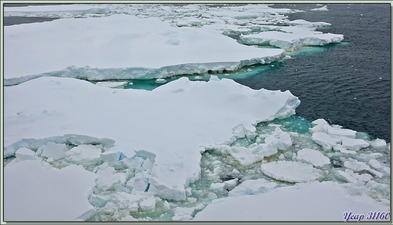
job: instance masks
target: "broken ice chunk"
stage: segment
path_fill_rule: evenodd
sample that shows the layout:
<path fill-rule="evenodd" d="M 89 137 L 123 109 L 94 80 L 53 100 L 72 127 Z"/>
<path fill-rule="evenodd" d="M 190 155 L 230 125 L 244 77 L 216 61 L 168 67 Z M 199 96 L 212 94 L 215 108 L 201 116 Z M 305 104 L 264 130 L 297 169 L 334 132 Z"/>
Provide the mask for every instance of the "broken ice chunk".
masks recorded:
<path fill-rule="evenodd" d="M 96 187 L 103 190 L 106 190 L 110 188 L 115 184 L 120 183 L 124 183 L 126 180 L 126 174 L 117 172 L 115 170 L 113 167 L 108 166 L 108 167 L 97 172 L 98 177 L 96 180 Z"/>
<path fill-rule="evenodd" d="M 366 141 L 362 139 L 358 139 L 343 137 L 341 137 L 342 141 L 342 146 L 350 150 L 354 150 L 356 151 L 362 148 L 368 147 L 369 145 Z"/>
<path fill-rule="evenodd" d="M 330 164 L 330 162 L 329 158 L 325 156 L 319 151 L 313 149 L 305 148 L 297 152 L 297 158 L 298 160 L 302 160 L 311 164 L 317 167 L 322 167 L 325 165 Z"/>
<path fill-rule="evenodd" d="M 349 159 L 349 160 L 344 162 L 344 166 L 349 169 L 353 169 L 352 170 L 357 172 L 362 171 L 368 171 L 373 174 L 381 178 L 382 177 L 384 176 L 383 173 L 377 171 L 370 168 L 370 166 L 363 162 L 359 162 L 359 161 L 353 159 Z"/>
<path fill-rule="evenodd" d="M 64 144 L 57 144 L 53 142 L 49 142 L 44 146 L 42 148 L 43 152 L 42 152 L 41 156 L 44 156 L 48 158 L 53 158 L 51 159 L 56 160 L 64 158 L 68 149 L 66 145 Z"/>
<path fill-rule="evenodd" d="M 21 160 L 27 160 L 34 159 L 35 157 L 35 152 L 30 149 L 23 147 L 21 148 L 19 148 L 15 153 L 16 158 L 17 158 Z"/>
<path fill-rule="evenodd" d="M 119 161 L 123 159 L 125 157 L 123 153 L 119 151 L 106 151 L 108 152 L 101 153 L 100 158 L 101 156 L 101 159 L 105 162 L 110 162 Z"/>
<path fill-rule="evenodd" d="M 155 209 L 156 201 L 154 197 L 152 196 L 145 199 L 139 203 L 140 209 L 146 211 L 153 211 Z"/>
<path fill-rule="evenodd" d="M 326 150 L 331 150 L 333 146 L 337 144 L 341 141 L 340 138 L 337 138 L 333 137 L 326 133 L 318 132 L 316 132 L 312 134 L 312 138 L 314 142 L 320 145 Z"/>
<path fill-rule="evenodd" d="M 78 146 L 73 148 L 65 154 L 69 157 L 70 160 L 77 162 L 81 162 L 87 160 L 100 160 L 101 150 L 99 147 L 92 145 L 80 145 Z"/>
<path fill-rule="evenodd" d="M 378 139 L 375 139 L 372 143 L 371 141 L 371 146 L 374 148 L 382 148 L 387 146 L 385 145 L 387 145 L 385 140 L 377 138 Z"/>
<path fill-rule="evenodd" d="M 267 180 L 262 178 L 262 179 L 253 180 L 249 180 L 245 181 L 235 188 L 228 193 L 229 196 L 252 195 L 259 194 L 265 192 L 274 188 L 277 186 L 277 183 L 267 181 Z"/>
<path fill-rule="evenodd" d="M 356 173 L 352 170 L 347 169 L 344 171 L 338 171 L 338 175 L 342 178 L 348 182 L 353 183 L 361 183 L 366 182 L 372 179 L 372 176 L 369 174 L 360 174 Z"/>
<path fill-rule="evenodd" d="M 276 161 L 278 162 L 273 162 L 265 164 L 262 164 L 261 169 L 264 174 L 277 180 L 291 182 L 307 182 L 315 180 L 322 176 L 322 171 L 318 169 L 315 169 L 312 165 L 299 162 L 285 161 Z"/>

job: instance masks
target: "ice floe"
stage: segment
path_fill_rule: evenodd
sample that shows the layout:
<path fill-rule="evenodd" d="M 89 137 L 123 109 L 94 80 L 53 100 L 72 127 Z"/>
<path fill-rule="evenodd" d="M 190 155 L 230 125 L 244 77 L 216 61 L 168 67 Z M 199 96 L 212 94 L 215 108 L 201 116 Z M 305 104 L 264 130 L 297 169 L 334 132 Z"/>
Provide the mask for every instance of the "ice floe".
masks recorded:
<path fill-rule="evenodd" d="M 287 161 L 279 161 L 275 162 L 271 162 L 266 164 L 262 164 L 261 171 L 268 176 L 278 180 L 290 182 L 307 182 L 315 180 L 322 176 L 322 171 L 313 167 L 312 165 L 299 162 Z"/>
<path fill-rule="evenodd" d="M 73 165 L 60 169 L 56 169 L 47 163 L 39 160 L 25 160 L 8 164 L 4 169 L 4 219 L 7 221 L 68 221 L 85 220 L 96 211 L 93 206 L 89 204 L 88 199 L 89 192 L 92 192 L 95 182 L 96 174 L 85 170 L 82 166 Z"/>
<path fill-rule="evenodd" d="M 303 161 L 305 161 L 310 163 L 314 166 L 317 167 L 322 167 L 325 165 L 330 164 L 330 162 L 329 158 L 325 156 L 319 151 L 312 149 L 305 148 L 297 152 L 297 159 Z"/>
<path fill-rule="evenodd" d="M 310 27 L 304 26 L 296 26 L 291 27 L 283 28 L 279 31 L 269 31 L 252 34 L 241 35 L 241 39 L 243 43 L 250 45 L 270 45 L 278 47 L 286 50 L 287 51 L 293 51 L 303 46 L 321 46 L 333 43 L 337 43 L 341 42 L 344 38 L 344 36 L 340 34 L 324 33 L 317 31 Z"/>
<path fill-rule="evenodd" d="M 250 195 L 219 199 L 214 201 L 195 216 L 194 220 L 199 221 L 344 221 L 343 212 L 361 212 L 368 213 L 371 209 L 383 212 L 389 212 L 389 202 L 382 203 L 362 194 L 364 190 L 356 185 L 340 184 L 333 182 L 312 182 L 310 183 L 304 183 L 293 186 L 275 189 L 272 191 L 257 195 Z M 360 188 L 361 190 L 355 191 Z"/>

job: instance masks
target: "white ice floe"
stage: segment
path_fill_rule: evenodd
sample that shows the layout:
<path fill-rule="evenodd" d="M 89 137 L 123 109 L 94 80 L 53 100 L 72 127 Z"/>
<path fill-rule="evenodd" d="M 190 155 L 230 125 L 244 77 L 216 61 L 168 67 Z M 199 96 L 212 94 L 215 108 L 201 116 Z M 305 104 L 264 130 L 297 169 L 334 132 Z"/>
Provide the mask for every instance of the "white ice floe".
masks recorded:
<path fill-rule="evenodd" d="M 96 85 L 104 87 L 114 88 L 118 87 L 122 87 L 124 85 L 128 83 L 126 82 L 97 82 Z"/>
<path fill-rule="evenodd" d="M 19 148 L 15 153 L 16 158 L 20 159 L 21 160 L 31 159 L 35 159 L 35 152 L 30 149 L 23 147 L 21 148 Z"/>
<path fill-rule="evenodd" d="M 367 212 L 374 210 L 384 212 L 389 212 L 389 202 L 379 202 L 363 194 L 365 189 L 355 192 L 351 191 L 360 187 L 350 184 L 340 184 L 333 182 L 313 182 L 298 184 L 294 186 L 279 188 L 273 190 L 259 195 L 253 195 L 230 197 L 222 199 L 218 199 L 213 202 L 195 216 L 194 220 L 199 221 L 343 221 L 343 212 Z"/>
<path fill-rule="evenodd" d="M 247 180 L 242 183 L 236 187 L 227 194 L 230 196 L 253 195 L 255 195 L 260 194 L 273 189 L 278 185 L 274 182 L 270 182 L 265 179 L 261 178 L 262 179 L 251 180 Z"/>
<path fill-rule="evenodd" d="M 346 170 L 344 171 L 341 170 L 337 171 L 338 175 L 342 177 L 343 179 L 347 181 L 347 182 L 364 184 L 364 182 L 366 182 L 372 179 L 372 176 L 369 174 L 360 174 L 356 173 L 352 170 L 348 169 L 344 169 Z"/>
<path fill-rule="evenodd" d="M 384 176 L 384 174 L 380 172 L 370 168 L 370 166 L 363 162 L 358 161 L 354 159 L 347 159 L 349 160 L 344 162 L 344 166 L 349 169 L 351 169 L 354 171 L 360 172 L 361 171 L 367 171 L 371 173 L 380 178 Z"/>
<path fill-rule="evenodd" d="M 301 102 L 289 92 L 258 90 L 253 90 L 228 79 L 213 79 L 209 82 L 199 81 L 190 81 L 186 78 L 181 78 L 158 88 L 153 91 L 129 90 L 116 90 L 104 88 L 99 88 L 95 85 L 85 81 L 67 78 L 42 77 L 19 85 L 5 88 L 5 122 L 4 126 L 5 132 L 4 144 L 12 156 L 12 145 L 27 137 L 36 139 L 63 135 L 71 133 L 78 134 L 86 134 L 93 137 L 109 137 L 115 141 L 116 149 L 126 149 L 145 150 L 157 155 L 152 169 L 151 190 L 164 198 L 180 200 L 185 198 L 184 190 L 185 186 L 199 177 L 202 146 L 215 145 L 229 140 L 232 135 L 232 128 L 242 123 L 246 129 L 251 129 L 257 122 L 286 117 L 295 113 L 295 109 Z M 50 116 L 44 116 L 43 110 L 57 112 Z M 272 144 L 278 148 L 282 143 L 275 143 L 276 137 L 272 137 Z M 97 158 L 101 157 L 97 152 Z"/>
<path fill-rule="evenodd" d="M 231 146 L 225 145 L 217 146 L 216 149 L 221 152 L 229 154 L 237 160 L 241 164 L 244 166 L 248 166 L 264 159 L 264 157 L 268 157 L 275 154 L 280 150 L 284 151 L 292 145 L 292 141 L 289 134 L 283 131 L 278 127 L 266 137 L 264 143 L 259 144 L 253 147 Z"/>
<path fill-rule="evenodd" d="M 314 8 L 310 10 L 312 11 L 328 11 L 327 5 L 323 6 L 319 8 Z"/>
<path fill-rule="evenodd" d="M 277 162 L 272 162 L 264 164 L 263 163 L 261 167 L 261 171 L 268 176 L 281 181 L 294 182 L 307 182 L 315 180 L 322 176 L 322 171 L 313 167 L 312 165 L 299 162 L 287 161 L 275 161 Z"/>
<path fill-rule="evenodd" d="M 74 161 L 78 161 L 95 160 L 95 161 L 100 159 L 100 156 L 102 152 L 102 150 L 98 147 L 90 145 L 80 145 L 78 146 L 73 148 L 66 153 L 67 157 L 71 160 Z"/>
<path fill-rule="evenodd" d="M 96 174 L 87 171 L 81 166 L 72 165 L 61 169 L 56 169 L 44 162 L 37 160 L 25 160 L 18 162 L 12 162 L 4 168 L 4 221 L 66 221 L 85 220 L 95 211 L 93 206 L 88 203 L 88 196 L 95 184 L 94 181 Z"/>
<path fill-rule="evenodd" d="M 58 144 L 51 142 L 50 142 L 43 146 L 41 152 L 42 150 L 41 156 L 47 157 L 48 158 L 52 158 L 53 160 L 57 160 L 65 157 L 68 150 L 67 146 L 64 144 Z"/>
<path fill-rule="evenodd" d="M 333 137 L 326 133 L 320 132 L 316 132 L 312 134 L 312 140 L 316 143 L 320 145 L 325 149 L 328 150 L 332 149 L 332 147 L 338 144 L 341 140 L 341 139 L 334 137 Z"/>
<path fill-rule="evenodd" d="M 73 77 L 95 80 L 141 78 L 160 78 L 184 74 L 204 73 L 211 71 L 236 70 L 244 66 L 261 63 L 267 63 L 284 57 L 285 53 L 279 49 L 264 49 L 241 45 L 233 39 L 223 35 L 215 29 L 206 27 L 200 28 L 177 28 L 156 18 L 140 18 L 130 15 L 113 15 L 106 17 L 78 18 L 55 20 L 48 23 L 37 23 L 14 26 L 6 26 L 4 32 L 4 60 L 5 68 L 4 75 L 8 85 L 41 76 L 50 76 Z M 51 58 L 51 64 L 46 60 Z"/>
<path fill-rule="evenodd" d="M 330 163 L 330 159 L 324 155 L 319 151 L 313 149 L 305 148 L 297 152 L 297 159 L 303 161 L 310 163 L 314 166 L 318 167 L 322 167 L 325 165 L 331 164 Z"/>
<path fill-rule="evenodd" d="M 322 22 L 310 22 L 302 19 L 298 19 L 298 20 L 289 21 L 288 23 L 291 25 L 299 25 L 315 28 L 330 27 L 331 25 L 330 23 Z"/>
<path fill-rule="evenodd" d="M 351 138 L 343 137 L 341 138 L 342 142 L 342 146 L 350 150 L 354 150 L 356 151 L 362 148 L 368 147 L 369 145 L 365 140 L 361 139 L 357 139 Z"/>
<path fill-rule="evenodd" d="M 385 145 L 387 145 L 385 140 L 377 138 L 378 139 L 375 139 L 372 143 L 371 141 L 371 146 L 374 148 L 382 148 L 387 146 Z"/>
<path fill-rule="evenodd" d="M 292 27 L 283 28 L 279 31 L 268 31 L 252 34 L 241 35 L 241 39 L 243 43 L 250 45 L 269 45 L 278 47 L 286 50 L 287 51 L 293 51 L 303 46 L 321 46 L 333 43 L 337 43 L 341 42 L 344 38 L 344 36 L 340 34 L 325 33 L 318 31 L 316 31 L 312 28 L 305 26 L 290 26 Z"/>

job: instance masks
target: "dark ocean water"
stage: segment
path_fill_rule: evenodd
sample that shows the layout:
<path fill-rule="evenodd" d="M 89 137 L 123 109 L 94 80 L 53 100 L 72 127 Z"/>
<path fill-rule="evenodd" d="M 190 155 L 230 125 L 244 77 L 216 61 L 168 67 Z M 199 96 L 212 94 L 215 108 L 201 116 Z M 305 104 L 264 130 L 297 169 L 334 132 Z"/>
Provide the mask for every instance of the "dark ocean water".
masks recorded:
<path fill-rule="evenodd" d="M 296 111 L 297 115 L 310 120 L 323 118 L 332 123 L 341 125 L 348 128 L 367 133 L 375 138 L 383 138 L 390 143 L 391 137 L 391 42 L 390 4 L 328 4 L 328 11 L 309 11 L 313 8 L 317 8 L 316 4 L 290 4 L 288 5 L 276 5 L 271 7 L 293 8 L 305 10 L 306 12 L 289 15 L 289 20 L 300 19 L 315 22 L 321 21 L 331 23 L 331 28 L 322 30 L 326 32 L 344 34 L 344 44 L 323 47 L 310 54 L 299 53 L 290 60 L 276 63 L 274 69 L 262 72 L 244 79 L 235 79 L 240 83 L 256 89 L 265 88 L 271 90 L 289 90 L 302 101 Z"/>

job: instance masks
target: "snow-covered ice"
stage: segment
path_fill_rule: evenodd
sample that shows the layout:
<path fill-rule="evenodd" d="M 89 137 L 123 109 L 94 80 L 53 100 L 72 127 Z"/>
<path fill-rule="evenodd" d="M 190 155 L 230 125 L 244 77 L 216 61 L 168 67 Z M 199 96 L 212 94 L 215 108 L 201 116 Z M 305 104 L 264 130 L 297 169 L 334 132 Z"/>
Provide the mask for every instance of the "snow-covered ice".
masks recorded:
<path fill-rule="evenodd" d="M 359 187 L 346 184 L 339 184 L 335 182 L 313 182 L 309 183 L 304 183 L 293 186 L 275 189 L 272 191 L 257 195 L 249 195 L 215 200 L 203 210 L 196 215 L 194 220 L 199 221 L 344 221 L 343 212 L 363 212 L 368 213 L 370 209 L 383 212 L 389 212 L 389 203 L 381 203 L 367 196 L 363 196 L 362 191 L 353 191 Z"/>
<path fill-rule="evenodd" d="M 312 149 L 305 148 L 297 152 L 297 158 L 298 160 L 305 161 L 312 164 L 313 166 L 318 167 L 322 167 L 325 165 L 330 164 L 330 162 L 329 158 L 325 156 L 319 151 Z"/>
<path fill-rule="evenodd" d="M 7 221 L 66 221 L 85 220 L 95 211 L 93 206 L 90 205 L 87 199 L 89 193 L 95 185 L 94 181 L 96 175 L 84 169 L 80 166 L 73 165 L 60 169 L 55 169 L 47 163 L 37 160 L 25 160 L 8 164 L 4 169 L 4 219 Z"/>
<path fill-rule="evenodd" d="M 268 176 L 281 181 L 293 182 L 297 183 L 298 182 L 307 182 L 315 180 L 322 176 L 322 171 L 313 167 L 312 165 L 300 162 L 286 161 L 278 161 L 272 162 L 266 164 L 262 164 L 261 171 Z"/>
<path fill-rule="evenodd" d="M 82 78 L 92 80 L 166 77 L 184 74 L 204 73 L 210 71 L 236 70 L 244 66 L 274 61 L 284 57 L 285 53 L 279 49 L 264 49 L 241 45 L 233 39 L 223 35 L 217 30 L 210 28 L 177 28 L 156 18 L 146 18 L 142 19 L 131 15 L 112 15 L 107 17 L 77 18 L 56 20 L 49 23 L 24 24 L 16 26 L 6 26 L 4 31 L 5 81 L 11 84 L 39 76 L 62 76 Z M 51 59 L 51 63 L 47 63 L 47 59 Z M 109 68 L 118 70 L 104 70 Z"/>
<path fill-rule="evenodd" d="M 303 46 L 321 46 L 333 43 L 337 43 L 341 42 L 344 38 L 344 36 L 340 34 L 324 33 L 319 31 L 315 31 L 315 28 L 308 26 L 295 26 L 283 28 L 279 31 L 270 31 L 262 32 L 254 34 L 249 34 L 241 35 L 241 39 L 243 43 L 250 45 L 270 45 L 278 47 L 286 50 L 287 51 L 293 51 Z"/>
<path fill-rule="evenodd" d="M 196 75 L 195 79 L 205 79 L 203 74 L 216 73 L 226 74 L 254 64 L 267 64 L 285 57 L 285 51 L 293 51 L 305 45 L 324 45 L 343 41 L 343 35 L 318 32 L 317 28 L 329 27 L 330 23 L 299 20 L 290 21 L 286 14 L 300 11 L 288 9 L 275 9 L 263 4 L 220 5 L 185 4 L 181 5 L 155 4 L 74 4 L 70 5 L 48 5 L 21 7 L 5 7 L 4 16 L 24 16 L 60 18 L 49 22 L 14 25 L 4 27 L 4 50 L 5 78 L 4 97 L 5 219 L 11 221 L 68 221 L 81 220 L 104 221 L 194 220 L 289 220 L 340 221 L 345 210 L 363 211 L 376 210 L 389 210 L 390 189 L 390 169 L 386 158 L 390 152 L 390 145 L 381 139 L 371 140 L 364 138 L 355 131 L 319 119 L 312 122 L 309 131 L 303 134 L 291 130 L 279 123 L 294 114 L 300 100 L 287 91 L 254 90 L 230 80 L 211 76 L 209 81 L 192 81 L 185 77 L 171 81 L 174 75 Z M 130 79 L 147 79 L 163 85 L 151 91 L 120 89 L 130 83 Z M 282 48 L 261 48 L 243 44 L 266 44 Z M 261 37 L 271 38 L 266 43 Z M 245 68 L 248 73 L 255 68 Z M 248 43 L 247 38 L 256 37 Z"/>

